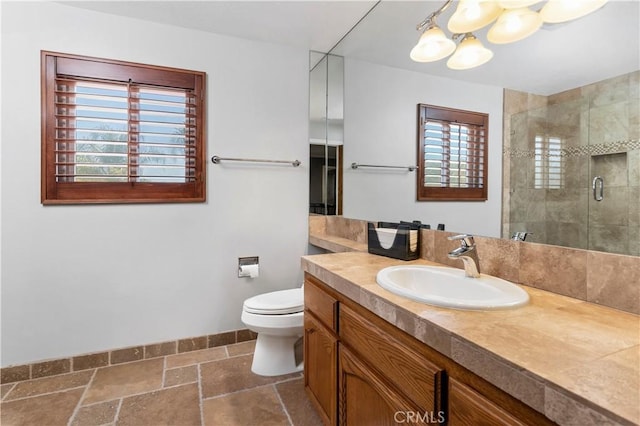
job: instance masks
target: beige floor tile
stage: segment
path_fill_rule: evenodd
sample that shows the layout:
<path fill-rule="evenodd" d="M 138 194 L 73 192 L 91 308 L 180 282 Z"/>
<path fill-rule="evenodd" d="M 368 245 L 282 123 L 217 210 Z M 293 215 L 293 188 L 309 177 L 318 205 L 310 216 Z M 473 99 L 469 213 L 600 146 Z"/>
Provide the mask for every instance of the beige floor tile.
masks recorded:
<path fill-rule="evenodd" d="M 66 425 L 81 397 L 84 389 L 75 389 L 70 391 L 59 392 L 23 399 L 5 402 L 1 403 L 0 423 L 4 426 L 20 426 L 45 425 L 49 426 Z"/>
<path fill-rule="evenodd" d="M 266 426 L 272 425 L 277 426 L 289 425 L 287 416 L 283 409 L 273 386 L 265 386 L 203 401 L 204 426 L 251 426 L 255 425 Z"/>
<path fill-rule="evenodd" d="M 279 383 L 275 385 L 277 391 L 294 426 L 322 426 L 322 421 L 306 394 L 304 387 L 304 379 L 301 378 L 293 380 Z"/>
<path fill-rule="evenodd" d="M 265 385 L 292 378 L 300 377 L 300 373 L 296 373 L 288 375 L 268 377 L 257 375 L 251 372 L 252 355 L 245 355 L 206 363 L 201 365 L 201 382 L 203 393 L 203 397 L 207 398 Z"/>
<path fill-rule="evenodd" d="M 226 352 L 224 347 L 216 347 L 208 349 L 200 350 L 188 352 L 176 355 L 166 356 L 166 368 L 173 368 L 196 364 L 204 362 L 227 358 Z"/>
<path fill-rule="evenodd" d="M 185 384 L 196 382 L 198 379 L 197 365 L 190 365 L 192 366 L 181 367 L 168 370 L 165 371 L 164 387 L 168 387 Z"/>
<path fill-rule="evenodd" d="M 98 369 L 94 378 L 87 392 L 83 401 L 83 405 L 110 400 L 125 396 L 156 390 L 162 388 L 163 364 L 164 359 L 160 358 L 123 364 Z"/>
<path fill-rule="evenodd" d="M 201 425 L 198 385 L 194 383 L 130 397 L 123 400 L 117 422 L 117 426 L 149 426 L 178 425 L 182 426 Z"/>
<path fill-rule="evenodd" d="M 318 425 L 319 420 L 305 394 L 300 373 L 273 377 L 258 376 L 250 371 L 255 341 L 227 346 L 99 368 L 21 382 L 3 384 L 0 389 L 3 400 L 0 410 L 0 425 L 5 426 L 93 426 L 97 425 L 126 426 L 132 425 L 151 426 L 171 425 L 184 426 L 208 424 L 213 426 L 290 425 L 289 415 L 293 422 L 293 426 Z M 208 398 L 201 402 L 199 385 L 203 389 L 202 393 Z"/>
<path fill-rule="evenodd" d="M 6 397 L 6 401 L 60 391 L 84 386 L 88 384 L 93 374 L 92 370 L 85 371 L 38 379 L 31 380 L 17 383 L 16 385 Z"/>
<path fill-rule="evenodd" d="M 229 355 L 229 357 L 241 355 L 251 354 L 254 352 L 256 340 L 249 341 L 240 343 L 227 346 L 227 350 Z"/>
<path fill-rule="evenodd" d="M 73 426 L 90 426 L 107 424 L 114 421 L 120 402 L 120 400 L 113 400 L 82 407 L 78 411 L 70 425 Z"/>

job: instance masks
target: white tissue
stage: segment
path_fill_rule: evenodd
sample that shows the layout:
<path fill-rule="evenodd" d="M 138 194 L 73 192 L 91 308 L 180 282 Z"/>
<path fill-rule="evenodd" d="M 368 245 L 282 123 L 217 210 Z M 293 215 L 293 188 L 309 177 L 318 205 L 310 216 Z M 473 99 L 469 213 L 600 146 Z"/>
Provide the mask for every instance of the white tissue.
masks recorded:
<path fill-rule="evenodd" d="M 381 228 L 377 228 L 376 230 L 378 238 L 380 245 L 383 249 L 390 249 L 392 246 L 397 233 L 397 229 Z"/>
<path fill-rule="evenodd" d="M 246 277 L 255 278 L 259 276 L 259 265 L 257 264 L 253 264 L 251 265 L 242 265 L 240 266 L 239 277 Z"/>
<path fill-rule="evenodd" d="M 380 245 L 384 249 L 390 249 L 394 242 L 397 233 L 397 229 L 383 228 L 376 228 L 378 238 Z M 409 230 L 409 237 L 410 251 L 414 252 L 417 248 L 418 232 L 417 230 Z"/>

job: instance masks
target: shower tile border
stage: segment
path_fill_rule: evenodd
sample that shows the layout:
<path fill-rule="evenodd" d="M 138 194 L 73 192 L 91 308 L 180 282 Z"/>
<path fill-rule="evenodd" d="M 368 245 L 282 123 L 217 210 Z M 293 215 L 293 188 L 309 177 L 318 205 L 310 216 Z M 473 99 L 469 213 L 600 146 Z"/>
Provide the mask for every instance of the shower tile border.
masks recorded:
<path fill-rule="evenodd" d="M 631 139 L 627 140 L 623 140 L 606 143 L 575 147 L 568 147 L 560 149 L 559 153 L 560 157 L 572 158 L 573 157 L 587 157 L 611 154 L 624 153 L 640 149 L 640 140 L 636 139 Z M 503 156 L 507 156 L 510 158 L 535 158 L 537 154 L 535 150 L 526 150 L 511 148 L 503 148 Z M 551 155 L 547 152 L 542 155 L 547 157 Z"/>
<path fill-rule="evenodd" d="M 136 361 L 162 357 L 170 355 L 217 347 L 254 340 L 257 338 L 257 334 L 247 329 L 240 329 L 216 334 L 187 338 L 144 345 L 140 345 L 92 353 L 84 354 L 63 358 L 39 361 L 28 364 L 17 365 L 0 368 L 0 383 L 5 384 L 46 377 Z"/>

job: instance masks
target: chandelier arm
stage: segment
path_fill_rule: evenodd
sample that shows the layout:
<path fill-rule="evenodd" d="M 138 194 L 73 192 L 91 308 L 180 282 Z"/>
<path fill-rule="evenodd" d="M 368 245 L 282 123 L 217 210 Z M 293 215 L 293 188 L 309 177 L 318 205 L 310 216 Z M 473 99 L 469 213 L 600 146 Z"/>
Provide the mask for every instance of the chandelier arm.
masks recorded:
<path fill-rule="evenodd" d="M 418 31 L 422 31 L 426 26 L 433 22 L 433 20 L 437 17 L 448 8 L 453 1 L 454 0 L 447 0 L 440 8 L 432 13 L 416 26 L 416 30 Z"/>

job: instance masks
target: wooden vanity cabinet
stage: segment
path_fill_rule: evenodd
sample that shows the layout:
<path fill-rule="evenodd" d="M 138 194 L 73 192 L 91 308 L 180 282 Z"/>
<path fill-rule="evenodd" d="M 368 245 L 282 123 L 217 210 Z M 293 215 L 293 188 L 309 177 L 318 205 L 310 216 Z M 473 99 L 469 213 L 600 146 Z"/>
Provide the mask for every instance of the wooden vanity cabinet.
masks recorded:
<path fill-rule="evenodd" d="M 338 341 L 335 331 L 337 301 L 315 284 L 313 280 L 305 280 L 305 288 L 304 293 L 305 301 L 304 324 L 304 378 L 305 390 L 322 418 L 326 425 L 336 425 L 337 407 L 337 383 Z"/>
<path fill-rule="evenodd" d="M 520 425 L 540 426 L 553 424 L 544 416 L 473 373 L 337 292 L 309 274 L 305 274 L 305 389 L 327 425 L 350 425 L 441 424 L 469 426 Z"/>

